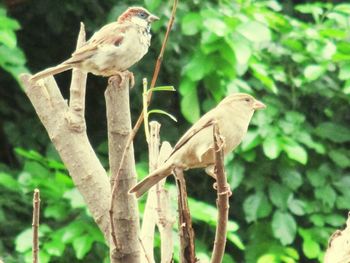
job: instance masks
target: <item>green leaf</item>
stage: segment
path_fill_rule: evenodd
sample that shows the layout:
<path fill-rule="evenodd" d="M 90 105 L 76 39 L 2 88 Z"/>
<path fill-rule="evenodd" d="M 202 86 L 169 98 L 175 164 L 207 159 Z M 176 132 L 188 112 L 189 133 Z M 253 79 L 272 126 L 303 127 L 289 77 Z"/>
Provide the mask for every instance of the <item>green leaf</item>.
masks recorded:
<path fill-rule="evenodd" d="M 201 28 L 202 26 L 202 19 L 200 15 L 201 14 L 191 12 L 191 13 L 186 14 L 182 19 L 181 21 L 181 25 L 182 33 L 185 35 L 191 36 L 197 34 Z"/>
<path fill-rule="evenodd" d="M 347 80 L 350 79 L 350 63 L 346 63 L 340 66 L 339 77 L 339 79 L 343 80 Z"/>
<path fill-rule="evenodd" d="M 20 191 L 20 186 L 18 182 L 10 175 L 3 172 L 0 172 L 0 185 L 4 186 L 4 187 L 14 191 Z"/>
<path fill-rule="evenodd" d="M 180 87 L 180 92 L 182 95 L 180 104 L 182 113 L 188 122 L 193 123 L 200 118 L 200 109 L 197 92 L 197 88 L 195 85 L 195 83 L 187 79 L 186 79 L 181 82 Z"/>
<path fill-rule="evenodd" d="M 31 250 L 32 246 L 32 230 L 33 229 L 29 228 L 20 233 L 16 238 L 15 240 L 16 250 L 18 252 L 23 253 L 29 250 Z"/>
<path fill-rule="evenodd" d="M 288 201 L 288 207 L 291 212 L 296 215 L 301 216 L 305 214 L 305 209 L 306 205 L 303 201 L 292 198 L 289 198 Z"/>
<path fill-rule="evenodd" d="M 283 184 L 287 186 L 294 191 L 298 189 L 303 183 L 303 179 L 300 173 L 297 171 L 296 170 L 283 167 L 282 167 L 279 172 L 283 182 Z"/>
<path fill-rule="evenodd" d="M 221 18 L 209 17 L 205 19 L 204 18 L 203 24 L 209 32 L 211 32 L 216 35 L 220 37 L 222 37 L 226 35 L 226 34 L 230 32 L 230 29 L 226 24 Z"/>
<path fill-rule="evenodd" d="M 87 234 L 79 237 L 76 237 L 73 241 L 73 246 L 75 253 L 76 257 L 79 259 L 83 259 L 85 255 L 89 252 L 91 248 L 93 243 L 93 239 L 88 235 Z"/>
<path fill-rule="evenodd" d="M 1 15 L 0 13 L 0 31 L 4 29 L 9 30 L 16 30 L 20 29 L 20 25 L 17 20 L 15 20 L 4 15 Z"/>
<path fill-rule="evenodd" d="M 156 91 L 175 91 L 177 90 L 173 87 L 175 86 L 158 86 L 160 87 L 155 87 L 148 90 L 149 91 L 155 92 Z"/>
<path fill-rule="evenodd" d="M 349 193 L 350 185 L 350 175 L 344 175 L 346 176 L 342 176 L 339 180 L 338 178 L 333 184 L 337 190 L 345 194 Z"/>
<path fill-rule="evenodd" d="M 307 162 L 308 156 L 306 150 L 300 145 L 296 142 L 289 138 L 284 138 L 282 146 L 283 150 L 287 153 L 287 156 L 291 159 L 299 162 L 300 163 L 305 165 Z"/>
<path fill-rule="evenodd" d="M 328 206 L 329 208 L 333 208 L 337 197 L 336 193 L 333 188 L 329 185 L 327 185 L 316 189 L 315 192 L 315 197 L 320 200 L 321 200 L 323 204 Z"/>
<path fill-rule="evenodd" d="M 162 1 L 160 0 L 145 0 L 145 4 L 148 10 L 152 11 L 157 9 L 160 5 Z"/>
<path fill-rule="evenodd" d="M 342 149 L 332 150 L 329 153 L 329 155 L 333 162 L 337 165 L 342 168 L 345 168 L 350 167 L 350 158 L 347 150 L 343 148 Z"/>
<path fill-rule="evenodd" d="M 17 41 L 16 36 L 14 32 L 10 30 L 0 30 L 0 42 L 11 49 L 15 48 L 17 44 Z"/>
<path fill-rule="evenodd" d="M 345 217 L 338 214 L 330 214 L 325 217 L 325 222 L 330 225 L 334 227 L 341 227 L 346 222 L 346 218 Z"/>
<path fill-rule="evenodd" d="M 86 205 L 82 196 L 76 188 L 72 188 L 74 189 L 69 190 L 64 193 L 63 198 L 68 199 L 72 208 L 85 208 L 86 206 Z"/>
<path fill-rule="evenodd" d="M 339 124 L 332 122 L 324 122 L 320 124 L 319 124 L 315 130 L 315 133 L 322 138 L 325 138 L 330 140 L 336 143 L 340 143 L 349 142 L 350 140 L 350 130 L 349 128 Z"/>
<path fill-rule="evenodd" d="M 68 244 L 66 243 L 71 243 L 75 238 L 82 235 L 85 230 L 86 232 L 86 227 L 83 221 L 76 221 L 78 220 L 74 221 L 67 226 L 63 228 L 62 229 L 62 230 L 64 233 L 62 237 L 62 242 Z"/>
<path fill-rule="evenodd" d="M 153 109 L 153 110 L 148 111 L 148 115 L 156 113 L 158 114 L 162 114 L 167 116 L 173 120 L 173 121 L 177 122 L 177 119 L 172 115 L 162 110 L 157 109 Z"/>
<path fill-rule="evenodd" d="M 258 43 L 271 41 L 271 33 L 268 27 L 258 22 L 254 21 L 249 21 L 244 23 L 243 23 L 236 28 L 237 32 L 238 32 L 246 38 L 252 42 Z"/>
<path fill-rule="evenodd" d="M 275 206 L 283 210 L 285 210 L 287 207 L 287 202 L 290 197 L 292 194 L 292 192 L 286 187 L 282 185 L 275 182 L 273 182 L 269 184 L 269 195 L 270 199 Z"/>
<path fill-rule="evenodd" d="M 304 75 L 307 80 L 311 82 L 319 78 L 325 71 L 324 67 L 323 67 L 319 65 L 308 65 L 304 70 Z"/>
<path fill-rule="evenodd" d="M 59 257 L 64 255 L 64 251 L 66 247 L 64 243 L 60 240 L 54 239 L 54 240 L 47 242 L 45 242 L 43 247 L 44 251 L 48 252 L 51 256 L 55 256 Z"/>
<path fill-rule="evenodd" d="M 241 147 L 242 151 L 246 152 L 251 150 L 258 146 L 259 145 L 261 141 L 261 136 L 260 138 L 259 134 L 257 130 L 253 131 L 248 131 L 241 144 Z"/>
<path fill-rule="evenodd" d="M 319 255 L 321 251 L 320 246 L 318 243 L 310 238 L 306 239 L 304 239 L 302 248 L 304 253 L 307 258 L 312 259 L 317 258 Z"/>
<path fill-rule="evenodd" d="M 265 155 L 266 156 L 270 159 L 275 159 L 279 156 L 282 149 L 279 144 L 278 140 L 276 140 L 276 138 L 272 136 L 270 136 L 265 139 L 262 146 L 263 146 L 263 151 Z"/>
<path fill-rule="evenodd" d="M 278 210 L 274 213 L 272 220 L 272 225 L 273 235 L 278 239 L 279 239 L 282 244 L 282 245 L 286 245 L 290 244 L 294 241 L 296 233 L 297 227 L 296 223 L 293 217 L 287 212 L 282 212 Z"/>
<path fill-rule="evenodd" d="M 191 80 L 195 82 L 204 78 L 204 76 L 213 69 L 214 65 L 210 59 L 204 54 L 200 52 L 196 52 L 195 54 L 182 70 L 182 74 L 189 78 Z M 181 87 L 180 85 L 180 89 L 181 91 Z"/>
<path fill-rule="evenodd" d="M 247 222 L 249 223 L 253 221 L 255 221 L 260 218 L 263 218 L 267 216 L 271 213 L 272 208 L 266 196 L 263 192 L 258 192 L 258 193 L 251 195 L 244 201 L 243 205 L 243 209 L 245 213 L 245 217 Z"/>

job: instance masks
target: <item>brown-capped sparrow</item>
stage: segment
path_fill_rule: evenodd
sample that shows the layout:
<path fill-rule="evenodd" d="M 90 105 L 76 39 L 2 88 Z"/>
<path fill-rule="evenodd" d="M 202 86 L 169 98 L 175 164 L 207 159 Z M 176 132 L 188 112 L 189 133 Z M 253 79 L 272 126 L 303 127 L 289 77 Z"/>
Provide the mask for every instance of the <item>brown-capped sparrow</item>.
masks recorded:
<path fill-rule="evenodd" d="M 255 110 L 262 109 L 266 107 L 263 103 L 257 100 L 250 95 L 242 93 L 237 93 L 228 96 L 224 99 L 213 109 L 200 118 L 180 139 L 175 146 L 169 158 L 157 169 L 132 188 L 129 192 L 134 193 L 138 197 L 142 195 L 161 180 L 171 174 L 175 168 L 180 168 L 186 170 L 190 168 L 197 168 L 206 167 L 205 172 L 215 178 L 214 169 L 214 161 L 213 123 L 217 123 L 221 135 L 224 141 L 224 154 L 226 155 L 236 148 L 240 143 L 247 132 L 248 126 Z"/>
<path fill-rule="evenodd" d="M 90 72 L 94 74 L 108 77 L 119 73 L 126 70 L 140 60 L 148 51 L 150 44 L 151 36 L 150 31 L 151 23 L 160 19 L 142 7 L 130 7 L 114 22 L 106 25 L 98 31 L 81 47 L 75 51 L 69 59 L 54 67 L 42 71 L 32 76 L 31 81 L 36 81 L 47 76 L 56 74 L 74 68 L 78 68 L 85 72 Z"/>

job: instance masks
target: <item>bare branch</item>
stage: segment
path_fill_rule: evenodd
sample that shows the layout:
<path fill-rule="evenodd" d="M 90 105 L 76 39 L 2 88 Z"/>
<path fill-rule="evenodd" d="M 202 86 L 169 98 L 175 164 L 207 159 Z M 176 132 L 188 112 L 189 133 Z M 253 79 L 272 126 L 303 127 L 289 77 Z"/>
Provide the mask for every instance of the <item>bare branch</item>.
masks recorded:
<path fill-rule="evenodd" d="M 33 219 L 32 223 L 33 235 L 33 245 L 32 249 L 33 263 L 38 263 L 39 261 L 39 257 L 38 259 L 39 253 L 39 237 L 38 232 L 39 228 L 40 208 L 40 194 L 39 189 L 35 189 L 34 191 L 33 198 Z"/>
<path fill-rule="evenodd" d="M 194 263 L 196 262 L 194 238 L 194 232 L 192 226 L 192 222 L 190 212 L 188 205 L 187 196 L 186 183 L 184 177 L 183 170 L 179 168 L 175 169 L 176 180 L 178 192 L 178 203 L 179 223 L 180 245 L 180 263 Z"/>
<path fill-rule="evenodd" d="M 85 100 L 86 86 L 87 74 L 78 69 L 73 68 L 72 73 L 72 78 L 70 88 L 70 100 L 68 120 L 70 124 L 72 129 L 78 132 L 80 132 L 86 129 L 85 119 L 84 115 L 85 111 Z M 81 21 L 80 29 L 77 41 L 76 49 L 78 49 L 85 44 L 86 40 L 85 28 L 83 23 Z"/>
<path fill-rule="evenodd" d="M 131 129 L 131 122 L 129 100 L 129 91 L 130 73 L 127 72 L 110 78 L 108 86 L 105 93 L 107 116 L 108 132 L 109 160 L 111 175 L 111 187 L 113 187 L 109 210 L 112 242 L 110 242 L 111 256 L 111 262 L 117 262 L 124 263 L 140 261 L 140 246 L 138 238 L 139 234 L 139 224 L 137 200 L 134 195 L 129 195 L 128 191 L 136 182 L 136 176 L 134 154 L 132 144 L 128 149 L 128 151 L 122 158 L 121 153 L 121 149 L 125 148 Z M 124 163 L 120 172 L 118 170 L 123 158 L 125 158 Z"/>
<path fill-rule="evenodd" d="M 217 124 L 214 124 L 213 126 L 215 157 L 215 172 L 216 178 L 217 196 L 218 216 L 214 246 L 213 252 L 212 254 L 211 263 L 221 263 L 224 254 L 226 242 L 226 236 L 228 216 L 229 206 L 229 197 L 231 193 L 227 180 L 224 167 L 224 142 L 220 134 Z"/>
<path fill-rule="evenodd" d="M 69 108 L 52 76 L 39 81 L 34 84 L 29 81 L 31 75 L 23 73 L 20 77 L 26 93 L 34 107 L 39 118 L 47 131 L 49 136 L 60 156 L 80 193 L 81 193 L 95 221 L 101 230 L 108 243 L 109 237 L 109 219 L 108 214 L 110 195 L 110 186 L 106 171 L 105 171 L 92 148 L 86 133 L 86 131 L 78 132 L 72 130 L 67 119 L 67 114 Z"/>

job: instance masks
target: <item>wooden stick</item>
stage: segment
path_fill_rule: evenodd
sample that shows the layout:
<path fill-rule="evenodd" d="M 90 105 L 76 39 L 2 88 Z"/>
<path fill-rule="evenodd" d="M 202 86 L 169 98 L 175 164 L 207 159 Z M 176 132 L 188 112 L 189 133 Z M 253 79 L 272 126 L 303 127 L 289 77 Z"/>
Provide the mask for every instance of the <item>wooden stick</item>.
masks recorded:
<path fill-rule="evenodd" d="M 33 200 L 33 219 L 32 223 L 33 235 L 33 245 L 32 249 L 33 263 L 38 263 L 39 261 L 39 237 L 38 232 L 39 228 L 40 208 L 40 194 L 39 189 L 35 189 L 34 191 Z"/>
<path fill-rule="evenodd" d="M 178 192 L 178 203 L 179 223 L 180 245 L 180 263 L 195 263 L 197 260 L 195 254 L 195 250 L 194 239 L 195 241 L 194 232 L 192 226 L 190 211 L 188 205 L 187 197 L 186 184 L 184 177 L 183 170 L 179 168 L 175 168 L 174 172 L 176 176 L 176 180 Z"/>
<path fill-rule="evenodd" d="M 220 136 L 219 129 L 216 123 L 213 126 L 214 143 L 215 155 L 215 172 L 216 178 L 217 198 L 218 216 L 214 246 L 213 252 L 212 254 L 211 263 L 221 263 L 224 254 L 226 242 L 227 223 L 228 219 L 229 203 L 229 197 L 231 193 L 227 180 L 224 167 L 224 143 L 222 137 Z"/>

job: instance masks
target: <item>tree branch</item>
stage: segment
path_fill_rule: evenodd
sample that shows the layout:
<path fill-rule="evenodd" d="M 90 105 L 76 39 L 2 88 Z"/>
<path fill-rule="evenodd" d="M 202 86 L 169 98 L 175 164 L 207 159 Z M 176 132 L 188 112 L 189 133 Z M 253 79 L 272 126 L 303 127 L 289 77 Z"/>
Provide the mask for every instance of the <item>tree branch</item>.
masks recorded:
<path fill-rule="evenodd" d="M 39 189 L 35 189 L 34 191 L 33 200 L 33 219 L 32 223 L 33 235 L 33 245 L 32 249 L 33 263 L 38 263 L 39 261 L 39 257 L 38 259 L 39 253 L 39 237 L 38 232 L 39 228 L 40 210 L 40 194 Z"/>
<path fill-rule="evenodd" d="M 134 154 L 132 145 L 128 148 L 128 152 L 123 157 L 120 150 L 125 148 L 131 129 L 131 122 L 129 100 L 129 73 L 126 72 L 110 78 L 108 86 L 105 93 L 107 116 L 109 156 L 109 161 L 111 173 L 111 182 L 110 187 L 113 187 L 112 196 L 109 209 L 111 230 L 111 237 L 114 242 L 110 242 L 111 256 L 111 262 L 119 262 L 124 263 L 140 261 L 139 226 L 138 210 L 137 201 L 134 195 L 129 195 L 128 191 L 136 182 L 136 176 Z M 124 164 L 119 174 L 118 171 L 123 158 L 125 158 Z"/>
<path fill-rule="evenodd" d="M 179 168 L 175 168 L 176 181 L 177 185 L 178 193 L 178 203 L 179 223 L 180 245 L 180 263 L 195 263 L 197 260 L 195 255 L 194 232 L 192 226 L 192 222 L 190 212 L 188 205 L 187 196 L 186 183 L 184 177 L 183 170 Z"/>
<path fill-rule="evenodd" d="M 85 94 L 85 88 L 86 78 L 80 73 L 76 71 L 72 79 L 71 88 L 71 107 L 68 107 L 67 101 L 63 97 L 59 89 L 55 80 L 52 76 L 42 79 L 35 83 L 30 82 L 31 75 L 27 74 L 21 74 L 20 79 L 25 89 L 26 94 L 35 108 L 37 114 L 48 133 L 51 140 L 68 170 L 76 186 L 83 197 L 95 221 L 104 235 L 108 243 L 109 241 L 109 229 L 108 206 L 111 194 L 110 187 L 106 171 L 105 171 L 92 148 L 86 133 L 84 116 Z M 77 43 L 77 47 L 85 41 L 85 32 L 82 24 Z M 73 119 L 80 121 L 72 121 L 72 117 L 75 113 L 79 117 Z M 78 123 L 78 129 L 76 125 Z"/>
<path fill-rule="evenodd" d="M 229 206 L 229 197 L 231 193 L 227 180 L 224 167 L 224 142 L 220 134 L 219 129 L 216 122 L 213 127 L 214 142 L 215 156 L 215 172 L 216 178 L 217 196 L 218 216 L 214 246 L 213 252 L 212 254 L 211 263 L 221 263 L 224 254 L 226 242 L 226 236 L 228 216 Z"/>
<path fill-rule="evenodd" d="M 86 86 L 87 74 L 78 69 L 72 69 L 72 77 L 70 89 L 70 100 L 68 120 L 70 124 L 72 129 L 78 131 L 82 131 L 86 129 L 85 119 L 84 115 L 85 111 L 85 100 Z M 77 49 L 84 45 L 86 41 L 86 37 L 84 24 L 81 21 L 80 28 L 76 48 Z"/>

